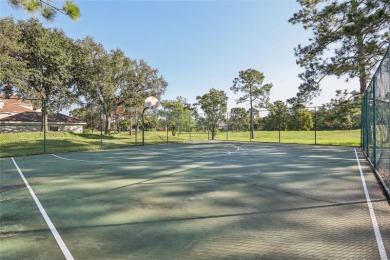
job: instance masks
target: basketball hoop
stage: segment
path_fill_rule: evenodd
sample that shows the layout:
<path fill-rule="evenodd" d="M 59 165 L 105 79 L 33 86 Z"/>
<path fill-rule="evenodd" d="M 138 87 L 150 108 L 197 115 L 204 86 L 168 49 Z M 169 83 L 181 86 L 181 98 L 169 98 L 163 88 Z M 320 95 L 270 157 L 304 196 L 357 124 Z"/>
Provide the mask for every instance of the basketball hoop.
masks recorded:
<path fill-rule="evenodd" d="M 153 96 L 149 96 L 145 101 L 144 106 L 146 108 L 154 109 L 158 107 L 159 105 L 160 104 L 158 99 L 157 98 Z"/>

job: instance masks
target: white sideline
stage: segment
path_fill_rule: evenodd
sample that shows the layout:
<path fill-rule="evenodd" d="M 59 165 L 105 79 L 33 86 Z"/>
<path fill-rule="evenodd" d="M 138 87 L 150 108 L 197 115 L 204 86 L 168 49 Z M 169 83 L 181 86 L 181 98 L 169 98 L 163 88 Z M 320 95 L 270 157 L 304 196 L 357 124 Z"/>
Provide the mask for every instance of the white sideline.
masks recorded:
<path fill-rule="evenodd" d="M 70 260 L 74 260 L 73 256 L 72 255 L 62 239 L 43 207 L 29 184 L 18 166 L 13 157 L 11 157 L 11 158 L 13 162 L 24 182 L 35 202 L 52 233 L 54 237 L 61 249 L 66 259 Z"/>
<path fill-rule="evenodd" d="M 379 251 L 381 260 L 388 260 L 388 259 L 384 245 L 382 238 L 377 221 L 374 210 L 372 204 L 370 196 L 368 192 L 368 191 L 363 173 L 358 156 L 356 149 L 353 150 L 355 150 L 355 154 L 358 164 L 362 181 L 364 191 L 369 210 L 374 231 Z"/>

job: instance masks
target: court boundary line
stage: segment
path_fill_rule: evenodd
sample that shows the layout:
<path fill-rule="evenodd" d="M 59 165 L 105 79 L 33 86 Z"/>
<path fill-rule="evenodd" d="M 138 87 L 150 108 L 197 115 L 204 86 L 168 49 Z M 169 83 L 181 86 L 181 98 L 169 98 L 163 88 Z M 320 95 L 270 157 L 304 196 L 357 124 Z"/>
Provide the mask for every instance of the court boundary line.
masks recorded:
<path fill-rule="evenodd" d="M 354 149 L 356 158 L 359 168 L 361 178 L 364 191 L 371 219 L 375 235 L 378 248 L 380 255 L 380 259 L 383 260 L 388 260 L 387 254 L 384 245 L 381 234 L 379 228 L 375 213 L 368 190 L 365 180 L 363 172 L 359 159 L 356 149 Z"/>
<path fill-rule="evenodd" d="M 225 156 L 237 153 L 240 151 L 240 147 L 235 145 L 231 145 L 237 150 L 233 151 L 226 151 L 225 153 L 221 153 L 217 155 L 209 156 L 191 156 L 185 156 L 167 153 L 162 153 L 163 155 L 167 155 L 175 157 L 179 157 L 181 159 L 186 160 L 192 160 L 194 161 L 201 160 L 209 158 L 213 158 L 218 157 Z M 63 157 L 55 154 L 50 154 L 53 156 L 59 159 L 71 161 L 85 162 L 87 163 L 106 164 L 120 163 L 124 163 L 126 162 L 110 161 L 101 161 L 97 162 L 94 160 L 83 160 L 68 158 Z M 163 159 L 159 160 L 154 160 L 157 161 L 175 161 L 177 160 L 172 160 Z"/>
<path fill-rule="evenodd" d="M 11 157 L 12 160 L 21 177 L 23 180 L 31 195 L 38 208 L 44 219 L 55 239 L 61 250 L 67 260 L 74 260 L 74 259 L 71 253 L 62 239 L 57 230 L 52 222 L 49 217 L 39 200 L 20 169 L 13 157 Z"/>

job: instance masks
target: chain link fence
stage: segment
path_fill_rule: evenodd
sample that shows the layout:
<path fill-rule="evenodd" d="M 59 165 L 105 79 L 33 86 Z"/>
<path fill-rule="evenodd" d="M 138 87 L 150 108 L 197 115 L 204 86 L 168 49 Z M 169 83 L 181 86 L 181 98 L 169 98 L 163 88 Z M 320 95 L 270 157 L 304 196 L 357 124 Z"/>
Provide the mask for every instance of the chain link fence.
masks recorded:
<path fill-rule="evenodd" d="M 383 184 L 389 195 L 390 195 L 390 49 L 390 45 L 385 55 L 371 81 L 364 96 L 362 106 L 362 146 L 364 151 L 372 166 L 377 173 L 378 177 Z"/>
<path fill-rule="evenodd" d="M 282 106 L 272 106 L 267 110 L 254 111 L 254 120 L 253 124 L 254 138 L 250 136 L 250 116 L 246 108 L 234 108 L 228 113 L 223 113 L 216 116 L 204 114 L 189 110 L 175 110 L 161 108 L 157 110 L 128 107 L 121 107 L 110 113 L 105 113 L 101 106 L 90 104 L 79 104 L 70 109 L 69 115 L 54 112 L 45 100 L 11 98 L 5 102 L 33 104 L 29 111 L 26 111 L 0 119 L 0 138 L 5 138 L 2 146 L 1 157 L 32 154 L 45 154 L 75 151 L 121 148 L 143 145 L 214 140 L 219 141 L 252 142 L 289 143 L 331 145 L 347 145 L 356 146 L 360 145 L 360 108 L 347 104 L 336 106 L 306 107 L 302 105 L 293 107 Z M 48 121 L 42 120 L 45 114 L 48 114 Z M 46 127 L 47 132 L 43 131 Z"/>

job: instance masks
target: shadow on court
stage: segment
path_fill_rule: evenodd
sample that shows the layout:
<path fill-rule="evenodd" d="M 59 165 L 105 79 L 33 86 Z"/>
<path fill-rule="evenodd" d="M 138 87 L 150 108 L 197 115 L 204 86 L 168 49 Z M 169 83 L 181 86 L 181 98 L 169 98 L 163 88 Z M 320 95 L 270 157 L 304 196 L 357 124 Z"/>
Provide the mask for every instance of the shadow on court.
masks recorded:
<path fill-rule="evenodd" d="M 217 142 L 176 144 L 140 147 L 118 150 L 69 153 L 56 155 L 20 157 L 15 160 L 34 191 L 75 259 L 342 259 L 346 258 L 363 259 L 380 259 L 380 252 L 369 213 L 355 154 L 354 148 L 298 145 L 281 145 Z M 26 188 L 18 188 L 23 182 L 10 159 L 1 159 L 1 184 L 6 187 L 19 185 L 17 189 L 6 189 L 0 193 L 1 239 L 0 256 L 9 259 L 35 258 L 40 259 L 62 259 L 63 255 Z M 385 250 L 388 256 L 390 247 L 390 207 L 361 156 L 363 169 Z"/>

